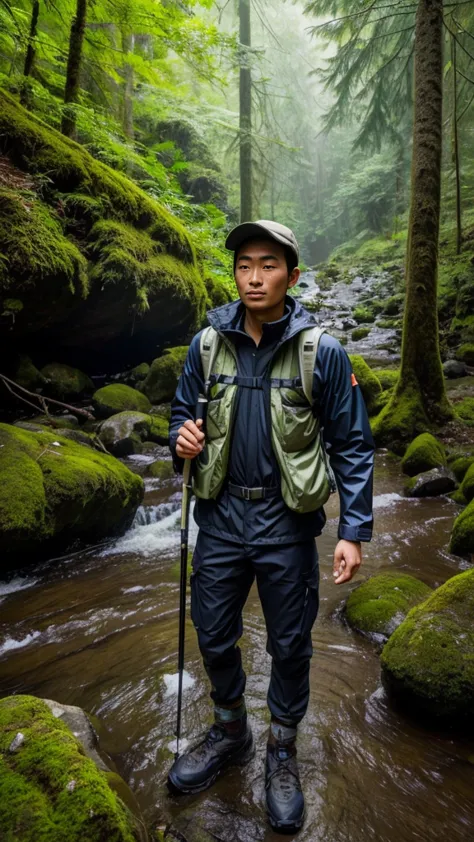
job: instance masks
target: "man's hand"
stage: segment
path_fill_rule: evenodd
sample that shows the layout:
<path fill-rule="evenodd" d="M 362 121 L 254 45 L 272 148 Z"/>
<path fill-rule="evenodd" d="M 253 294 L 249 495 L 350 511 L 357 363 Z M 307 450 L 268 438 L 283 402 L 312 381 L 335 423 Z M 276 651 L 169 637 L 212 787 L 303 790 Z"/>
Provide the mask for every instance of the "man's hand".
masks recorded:
<path fill-rule="evenodd" d="M 351 580 L 354 575 L 359 570 L 362 560 L 361 546 L 359 542 L 355 542 L 344 540 L 340 540 L 337 545 L 334 554 L 333 574 L 335 583 L 338 585 Z"/>
<path fill-rule="evenodd" d="M 176 452 L 179 457 L 185 459 L 192 459 L 199 455 L 204 448 L 205 440 L 205 434 L 199 429 L 204 424 L 202 420 L 198 418 L 197 422 L 188 419 L 178 431 L 178 436 L 176 446 Z"/>

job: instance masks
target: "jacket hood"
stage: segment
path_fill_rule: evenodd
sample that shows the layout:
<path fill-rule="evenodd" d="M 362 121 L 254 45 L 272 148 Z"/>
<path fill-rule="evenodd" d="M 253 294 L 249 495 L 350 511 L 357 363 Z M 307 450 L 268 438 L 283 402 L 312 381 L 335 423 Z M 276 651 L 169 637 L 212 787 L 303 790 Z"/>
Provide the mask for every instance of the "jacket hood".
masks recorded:
<path fill-rule="evenodd" d="M 214 329 L 220 332 L 233 331 L 239 329 L 239 325 L 241 317 L 245 308 L 240 299 L 234 301 L 209 311 L 208 310 L 207 316 L 209 323 Z M 317 326 L 317 322 L 313 314 L 308 311 L 293 297 L 287 295 L 285 298 L 285 304 L 289 307 L 290 313 L 290 317 L 282 338 L 283 342 L 292 336 L 307 328 Z"/>

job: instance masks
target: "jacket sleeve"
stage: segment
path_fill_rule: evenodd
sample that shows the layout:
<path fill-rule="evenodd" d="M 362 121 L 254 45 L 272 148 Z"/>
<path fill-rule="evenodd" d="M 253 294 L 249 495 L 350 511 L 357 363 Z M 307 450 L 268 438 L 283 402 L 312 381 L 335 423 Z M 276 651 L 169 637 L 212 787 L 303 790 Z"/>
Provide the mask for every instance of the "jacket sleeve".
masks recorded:
<path fill-rule="evenodd" d="M 169 431 L 169 444 L 173 460 L 173 464 L 176 472 L 181 473 L 185 461 L 176 455 L 176 443 L 179 429 L 188 418 L 194 421 L 199 394 L 204 392 L 204 380 L 200 352 L 200 332 L 192 340 L 171 406 L 171 415 Z"/>
<path fill-rule="evenodd" d="M 340 513 L 338 538 L 353 541 L 371 541 L 373 522 L 372 506 L 373 482 L 374 444 L 364 401 L 360 387 L 353 376 L 350 360 L 339 342 L 327 334 L 322 335 L 318 350 L 313 381 L 313 398 L 321 421 L 322 433 L 331 465 L 335 474 L 340 498 Z"/>

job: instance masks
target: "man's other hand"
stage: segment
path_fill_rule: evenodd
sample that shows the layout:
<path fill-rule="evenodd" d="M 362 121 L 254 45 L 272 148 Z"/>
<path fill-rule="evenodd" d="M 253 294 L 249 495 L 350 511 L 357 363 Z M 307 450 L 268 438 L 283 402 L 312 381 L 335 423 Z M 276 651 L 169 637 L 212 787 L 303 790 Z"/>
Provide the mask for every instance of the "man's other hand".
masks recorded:
<path fill-rule="evenodd" d="M 176 445 L 176 452 L 179 457 L 185 459 L 192 459 L 199 455 L 204 448 L 205 440 L 205 434 L 199 429 L 204 424 L 202 420 L 198 418 L 197 422 L 188 419 L 179 429 Z"/>
<path fill-rule="evenodd" d="M 351 580 L 358 571 L 362 562 L 361 543 L 344 540 L 340 540 L 337 545 L 334 554 L 333 573 L 335 585 L 341 584 Z"/>

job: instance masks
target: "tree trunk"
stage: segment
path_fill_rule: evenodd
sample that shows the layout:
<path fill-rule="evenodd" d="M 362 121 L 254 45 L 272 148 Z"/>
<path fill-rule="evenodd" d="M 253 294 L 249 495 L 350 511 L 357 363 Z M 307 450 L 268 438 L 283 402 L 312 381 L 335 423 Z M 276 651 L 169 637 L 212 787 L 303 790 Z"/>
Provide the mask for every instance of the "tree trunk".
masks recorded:
<path fill-rule="evenodd" d="M 35 44 L 37 33 L 37 29 L 40 7 L 39 0 L 33 0 L 32 12 L 24 68 L 23 78 L 20 95 L 20 103 L 29 109 L 31 105 L 31 93 L 29 79 L 33 69 L 36 53 L 36 48 Z"/>
<path fill-rule="evenodd" d="M 453 95 L 453 155 L 455 167 L 456 199 L 456 221 L 457 225 L 456 252 L 458 255 L 461 253 L 462 237 L 461 189 L 460 184 L 460 169 L 459 148 L 458 125 L 457 102 L 457 66 L 456 43 L 454 35 L 451 36 L 452 50 Z"/>
<path fill-rule="evenodd" d="M 440 208 L 442 135 L 442 60 L 443 0 L 419 0 L 417 11 L 415 37 L 415 101 L 410 213 L 407 255 L 405 312 L 404 317 L 400 376 L 394 395 L 373 424 L 377 441 L 395 446 L 417 434 L 451 418 L 452 411 L 447 400 L 440 355 L 437 304 L 437 281 Z"/>
<path fill-rule="evenodd" d="M 123 128 L 127 137 L 132 140 L 134 139 L 133 110 L 133 101 L 134 75 L 133 66 L 127 62 L 127 55 L 134 52 L 134 35 L 128 31 L 122 30 L 122 49 L 124 56 L 124 65 L 123 69 L 124 83 L 123 120 Z"/>
<path fill-rule="evenodd" d="M 252 217 L 252 144 L 251 131 L 252 127 L 251 100 L 251 74 L 249 49 L 251 45 L 251 31 L 250 0 L 239 0 L 240 40 L 242 47 L 240 73 L 240 222 L 250 221 Z"/>
<path fill-rule="evenodd" d="M 74 106 L 78 99 L 84 35 L 86 23 L 87 9 L 87 0 L 76 0 L 76 14 L 72 22 L 70 33 L 69 49 L 64 100 L 65 106 L 61 126 L 62 133 L 68 137 L 74 137 L 76 126 L 76 118 Z"/>

